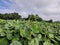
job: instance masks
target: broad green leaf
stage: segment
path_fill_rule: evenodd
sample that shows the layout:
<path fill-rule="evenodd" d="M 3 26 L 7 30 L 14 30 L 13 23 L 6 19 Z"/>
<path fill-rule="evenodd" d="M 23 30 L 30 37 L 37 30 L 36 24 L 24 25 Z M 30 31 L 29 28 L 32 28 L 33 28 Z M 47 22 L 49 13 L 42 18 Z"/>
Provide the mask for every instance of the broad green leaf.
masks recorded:
<path fill-rule="evenodd" d="M 12 41 L 18 41 L 20 38 L 18 34 L 14 34 Z"/>
<path fill-rule="evenodd" d="M 4 30 L 1 28 L 0 29 L 0 36 L 5 36 Z"/>
<path fill-rule="evenodd" d="M 29 30 L 25 30 L 25 37 L 30 40 L 31 38 L 31 31 Z"/>
<path fill-rule="evenodd" d="M 50 42 L 46 41 L 42 44 L 45 45 L 54 45 Z"/>
<path fill-rule="evenodd" d="M 10 40 L 14 37 L 13 36 L 12 34 L 7 34 L 7 39 Z"/>
<path fill-rule="evenodd" d="M 48 34 L 49 39 L 50 38 L 54 38 L 54 34 Z"/>
<path fill-rule="evenodd" d="M 30 40 L 31 38 L 31 31 L 27 29 L 29 28 L 24 28 L 24 30 L 20 30 L 20 35 L 23 37 L 25 37 Z"/>
<path fill-rule="evenodd" d="M 25 30 L 20 30 L 20 35 L 23 37 L 25 37 Z"/>
<path fill-rule="evenodd" d="M 17 41 L 13 41 L 10 45 L 22 45 L 21 42 Z"/>
<path fill-rule="evenodd" d="M 55 37 L 59 42 L 60 40 L 60 36 L 55 36 Z"/>
<path fill-rule="evenodd" d="M 28 42 L 28 45 L 39 45 L 39 42 L 37 38 L 36 38 L 32 39 L 32 40 Z"/>
<path fill-rule="evenodd" d="M 5 36 L 6 34 L 4 32 L 0 32 L 0 36 Z"/>
<path fill-rule="evenodd" d="M 16 37 L 15 37 L 11 40 L 14 41 L 18 41 L 20 39 Z"/>
<path fill-rule="evenodd" d="M 0 38 L 0 45 L 8 45 L 8 41 L 4 38 Z"/>
<path fill-rule="evenodd" d="M 31 24 L 31 28 L 34 33 L 39 33 L 38 26 L 37 24 Z"/>
<path fill-rule="evenodd" d="M 38 34 L 37 37 L 40 42 L 42 39 L 42 35 L 40 34 Z"/>

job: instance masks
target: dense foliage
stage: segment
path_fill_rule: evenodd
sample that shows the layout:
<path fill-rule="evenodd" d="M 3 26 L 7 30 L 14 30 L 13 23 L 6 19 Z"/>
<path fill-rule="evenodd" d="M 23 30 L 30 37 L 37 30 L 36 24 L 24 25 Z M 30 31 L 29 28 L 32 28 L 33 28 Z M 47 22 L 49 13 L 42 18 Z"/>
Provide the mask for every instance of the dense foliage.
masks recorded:
<path fill-rule="evenodd" d="M 60 23 L 58 22 L 54 23 L 56 22 L 51 23 L 40 21 L 42 22 L 33 21 L 33 22 L 29 20 L 28 21 L 16 20 L 1 20 L 0 18 L 0 45 L 60 45 Z"/>
<path fill-rule="evenodd" d="M 9 20 L 15 20 L 13 19 L 18 20 L 18 19 L 21 20 L 26 20 L 37 21 L 42 21 L 42 17 L 41 19 L 37 14 L 35 15 L 33 14 L 29 14 L 27 18 L 22 18 L 22 16 L 15 12 L 13 13 L 9 13 L 1 14 L 0 12 L 0 19 Z"/>
<path fill-rule="evenodd" d="M 9 13 L 1 14 L 0 12 L 0 19 L 9 20 L 14 20 L 12 19 L 18 20 L 16 19 L 21 19 L 21 17 L 18 13 L 14 12 L 15 13 Z"/>

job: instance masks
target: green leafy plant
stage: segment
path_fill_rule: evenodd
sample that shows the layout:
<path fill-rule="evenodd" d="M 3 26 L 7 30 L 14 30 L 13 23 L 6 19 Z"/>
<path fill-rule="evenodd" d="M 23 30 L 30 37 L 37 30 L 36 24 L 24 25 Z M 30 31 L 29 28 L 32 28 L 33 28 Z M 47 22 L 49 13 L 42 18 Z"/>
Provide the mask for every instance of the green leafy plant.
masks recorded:
<path fill-rule="evenodd" d="M 58 23 L 52 22 L 54 23 L 42 22 L 44 21 L 40 22 L 35 21 L 31 22 L 29 19 L 29 21 L 15 20 L 1 20 L 0 18 L 0 45 L 60 45 L 59 41 L 60 43 L 60 23 Z"/>

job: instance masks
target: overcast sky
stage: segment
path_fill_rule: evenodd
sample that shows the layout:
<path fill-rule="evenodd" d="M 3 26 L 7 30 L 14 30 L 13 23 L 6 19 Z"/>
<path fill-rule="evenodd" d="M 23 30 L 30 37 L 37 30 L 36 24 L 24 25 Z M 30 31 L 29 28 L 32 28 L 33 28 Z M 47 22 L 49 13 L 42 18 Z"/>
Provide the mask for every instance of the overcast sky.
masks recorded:
<path fill-rule="evenodd" d="M 17 12 L 23 16 L 21 17 L 27 17 L 29 13 L 30 14 L 33 13 L 33 14 L 37 14 L 41 17 L 46 20 L 51 19 L 53 19 L 55 21 L 60 21 L 60 0 L 0 0 L 0 13 L 6 13 Z"/>

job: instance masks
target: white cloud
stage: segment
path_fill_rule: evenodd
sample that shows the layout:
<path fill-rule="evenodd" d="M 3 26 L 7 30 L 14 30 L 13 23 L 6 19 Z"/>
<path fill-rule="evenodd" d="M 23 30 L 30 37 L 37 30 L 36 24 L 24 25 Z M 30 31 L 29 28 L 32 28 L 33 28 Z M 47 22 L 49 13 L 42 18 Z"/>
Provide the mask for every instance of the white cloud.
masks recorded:
<path fill-rule="evenodd" d="M 26 17 L 24 18 L 28 17 L 28 14 L 27 13 L 23 11 L 23 12 L 18 13 L 21 14 L 22 18 L 23 18 Z"/>
<path fill-rule="evenodd" d="M 35 13 L 39 14 L 39 16 L 40 16 L 44 19 L 48 19 L 59 20 L 60 18 L 60 0 L 11 0 L 9 1 L 14 3 L 9 3 L 5 0 L 6 1 L 2 1 L 11 7 L 10 8 L 9 10 L 13 11 L 14 10 L 18 12 L 20 15 L 21 13 L 23 17 L 26 17 L 28 15 L 26 14 Z"/>

